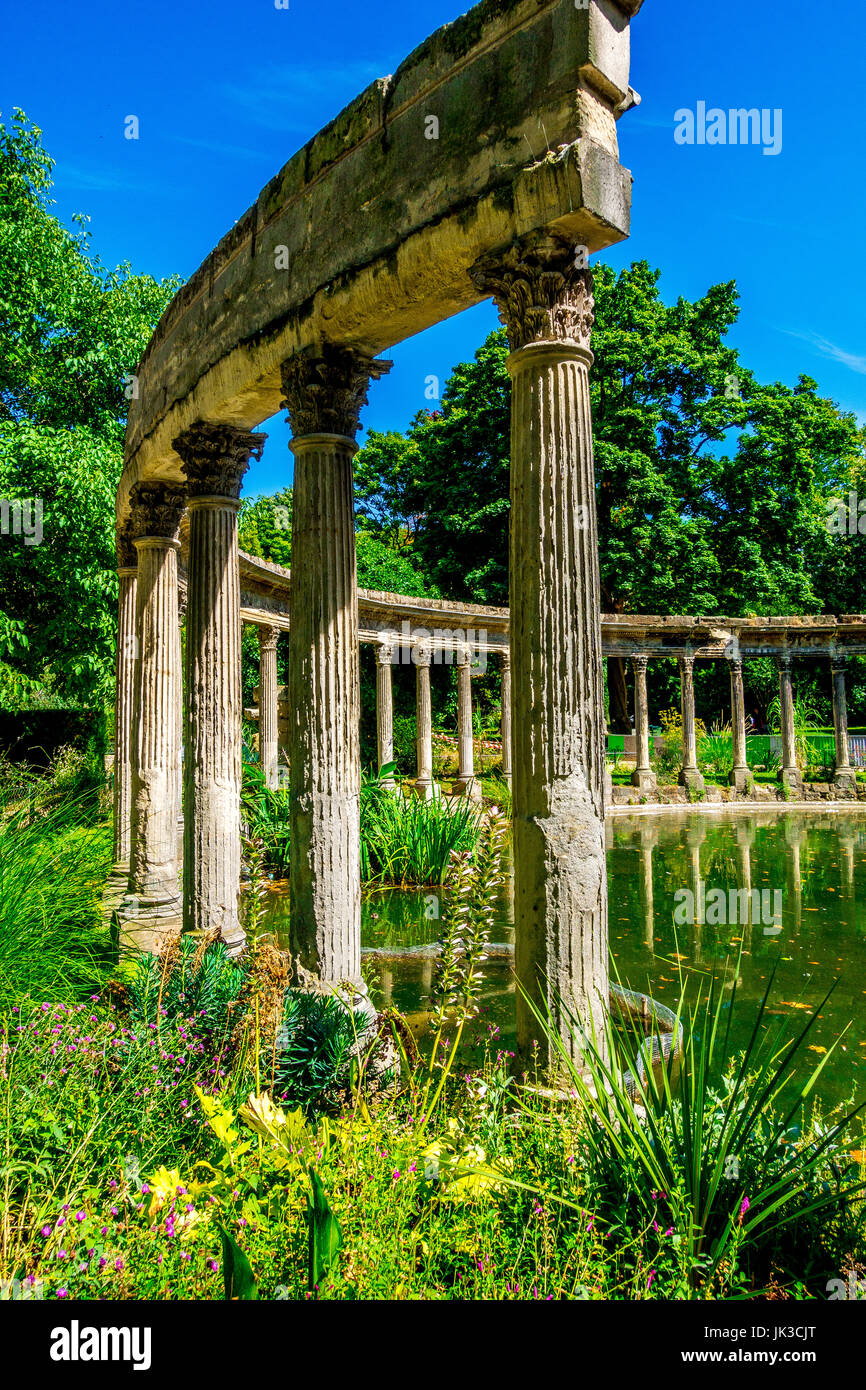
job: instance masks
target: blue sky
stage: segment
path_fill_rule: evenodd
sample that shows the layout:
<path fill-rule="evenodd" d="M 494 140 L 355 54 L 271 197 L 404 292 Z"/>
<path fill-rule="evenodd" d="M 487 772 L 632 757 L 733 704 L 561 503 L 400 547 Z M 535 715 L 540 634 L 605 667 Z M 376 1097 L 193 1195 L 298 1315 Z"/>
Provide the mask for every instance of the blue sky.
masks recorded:
<path fill-rule="evenodd" d="M 619 122 L 621 159 L 635 174 L 631 239 L 602 255 L 617 267 L 643 257 L 661 268 L 664 297 L 697 296 L 716 280 L 737 279 L 743 312 L 732 339 L 758 377 L 793 383 L 802 371 L 816 378 L 822 391 L 866 422 L 866 283 L 863 268 L 866 186 L 863 176 L 863 53 L 866 46 L 866 6 L 834 0 L 792 0 L 763 6 L 748 0 L 704 4 L 689 0 L 648 0 L 632 26 L 632 81 L 643 103 Z M 94 247 L 107 265 L 126 259 L 140 272 L 190 275 L 288 157 L 374 78 L 389 73 L 430 32 L 468 8 L 461 0 L 378 0 L 373 6 L 352 0 L 289 0 L 289 9 L 277 9 L 274 0 L 173 0 L 78 5 L 51 1 L 6 6 L 0 74 L 0 107 L 5 118 L 17 104 L 40 126 L 54 159 L 57 214 L 89 213 Z M 444 383 L 453 364 L 471 355 L 497 319 L 486 303 L 394 349 L 395 371 L 373 387 L 364 423 L 375 428 L 404 428 L 424 399 L 425 379 L 433 373 Z M 677 145 L 673 113 L 701 102 L 712 108 L 755 107 L 783 111 L 783 149 L 774 157 L 753 146 Z M 246 493 L 270 491 L 292 480 L 285 425 L 275 418 L 263 460 L 249 471 Z M 124 139 L 124 119 L 134 113 L 140 120 L 139 140 Z"/>

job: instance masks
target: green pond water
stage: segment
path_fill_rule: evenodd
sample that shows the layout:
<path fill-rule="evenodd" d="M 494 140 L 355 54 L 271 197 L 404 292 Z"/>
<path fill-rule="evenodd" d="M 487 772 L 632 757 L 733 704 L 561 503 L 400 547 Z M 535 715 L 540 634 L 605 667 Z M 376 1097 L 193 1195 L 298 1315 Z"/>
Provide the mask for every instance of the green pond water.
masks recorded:
<path fill-rule="evenodd" d="M 739 963 L 732 1033 L 736 1044 L 746 1042 L 772 969 L 777 967 L 768 1020 L 773 1026 L 786 1019 L 797 1030 L 836 980 L 838 984 L 807 1040 L 812 1049 L 804 1055 L 814 1064 L 847 1027 L 847 1033 L 823 1072 L 818 1091 L 827 1102 L 866 1098 L 866 814 L 788 812 L 661 814 L 616 817 L 608 821 L 609 929 L 613 973 L 626 985 L 674 1007 L 680 992 L 679 970 L 693 991 L 715 972 L 729 992 Z M 437 941 L 442 899 L 435 889 L 418 891 L 390 890 L 365 893 L 362 924 L 365 970 L 379 1003 L 392 1004 L 406 1014 L 420 1039 L 425 1035 L 434 962 L 428 948 Z M 511 1049 L 514 1041 L 514 983 L 510 956 L 504 950 L 486 963 L 483 1008 L 467 1046 Z M 511 895 L 506 887 L 493 940 L 505 946 L 514 939 Z M 285 895 L 277 890 L 271 902 L 272 924 L 279 931 L 288 911 Z"/>

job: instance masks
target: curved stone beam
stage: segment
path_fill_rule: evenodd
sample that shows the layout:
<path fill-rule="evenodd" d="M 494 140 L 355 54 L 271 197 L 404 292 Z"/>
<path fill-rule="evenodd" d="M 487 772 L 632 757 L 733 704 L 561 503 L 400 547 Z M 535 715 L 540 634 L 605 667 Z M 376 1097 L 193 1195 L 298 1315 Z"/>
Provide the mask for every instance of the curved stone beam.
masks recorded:
<path fill-rule="evenodd" d="M 200 419 L 251 428 L 281 408 L 280 366 L 297 351 L 329 341 L 375 354 L 484 298 L 467 273 L 479 257 L 539 228 L 551 228 L 594 251 L 625 238 L 629 229 L 631 174 L 619 164 L 615 120 L 637 100 L 629 84 L 629 19 L 641 5 L 634 0 L 595 0 L 585 9 L 568 0 L 487 0 L 436 32 L 408 57 L 393 76 L 376 81 L 288 162 L 174 298 L 160 322 L 137 372 L 137 391 L 128 420 L 124 471 L 118 493 L 118 517 L 125 518 L 130 486 L 147 477 L 181 478 L 171 441 Z"/>

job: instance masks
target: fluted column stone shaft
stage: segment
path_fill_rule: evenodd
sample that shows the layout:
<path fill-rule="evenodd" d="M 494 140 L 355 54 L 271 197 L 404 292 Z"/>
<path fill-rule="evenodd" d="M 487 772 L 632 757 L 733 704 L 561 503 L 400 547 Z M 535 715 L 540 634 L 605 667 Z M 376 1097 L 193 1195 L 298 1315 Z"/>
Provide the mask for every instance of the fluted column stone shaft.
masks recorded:
<path fill-rule="evenodd" d="M 656 790 L 657 779 L 650 762 L 648 701 L 647 694 L 647 673 L 648 657 L 639 656 L 632 659 L 635 687 L 636 766 L 630 781 L 642 791 L 649 792 Z"/>
<path fill-rule="evenodd" d="M 191 931 L 217 930 L 232 954 L 242 952 L 246 940 L 239 916 L 241 849 L 240 805 L 242 748 L 241 633 L 237 524 L 242 481 L 251 457 L 260 457 L 266 437 L 228 424 L 201 422 L 173 441 L 188 480 L 189 498 L 188 599 L 186 621 L 187 725 L 184 782 L 184 928 Z"/>
<path fill-rule="evenodd" d="M 132 738 L 137 648 L 138 644 L 136 614 L 137 556 L 128 524 L 118 529 L 117 540 L 118 575 L 118 626 L 116 656 L 116 690 L 114 735 L 115 751 L 113 773 L 113 875 L 125 890 L 129 872 L 131 825 Z"/>
<path fill-rule="evenodd" d="M 541 1068 L 556 1069 L 557 1050 L 549 1044 L 524 994 L 543 1015 L 548 1009 L 569 1053 L 579 1059 L 592 1030 L 603 1048 L 608 996 L 607 886 L 604 823 L 605 745 L 597 526 L 589 384 L 590 342 L 594 308 L 589 271 L 579 268 L 573 246 L 542 233 L 527 238 L 501 255 L 485 257 L 470 272 L 477 286 L 495 295 L 512 346 L 507 366 L 512 379 L 510 586 L 513 736 L 514 854 L 518 1060 L 526 1069 L 532 1065 L 535 1044 Z"/>
<path fill-rule="evenodd" d="M 290 936 L 299 966 L 327 984 L 360 983 L 360 688 L 353 488 L 355 436 L 371 379 L 380 376 L 391 366 L 349 349 L 326 347 L 319 354 L 302 353 L 283 364 L 283 389 L 293 435 L 291 447 L 295 457 L 292 527 L 292 620 L 289 642 L 291 877 Z"/>
<path fill-rule="evenodd" d="M 835 749 L 835 763 L 834 784 L 837 791 L 847 793 L 856 792 L 856 774 L 850 763 L 846 680 L 849 660 L 845 656 L 835 655 L 831 659 L 831 663 Z"/>
<path fill-rule="evenodd" d="M 426 799 L 433 795 L 432 758 L 432 710 L 430 676 L 431 649 L 422 643 L 413 647 L 412 658 L 416 668 L 416 746 L 417 774 L 414 789 L 418 795 Z"/>
<path fill-rule="evenodd" d="M 279 628 L 272 626 L 258 626 L 259 652 L 259 728 L 261 764 L 267 787 L 276 788 L 278 781 L 278 696 L 277 651 Z"/>
<path fill-rule="evenodd" d="M 704 786 L 704 779 L 697 766 L 697 756 L 694 683 L 694 659 L 690 654 L 679 658 L 679 666 L 681 682 L 681 703 L 683 758 L 679 781 L 690 790 L 700 791 Z"/>
<path fill-rule="evenodd" d="M 394 762 L 393 697 L 392 672 L 393 645 L 387 643 L 379 643 L 375 649 L 376 666 L 377 759 L 379 771 Z M 393 778 L 383 779 L 383 786 L 392 787 L 396 785 Z"/>
<path fill-rule="evenodd" d="M 474 762 L 474 745 L 471 677 L 472 655 L 470 648 L 461 648 L 457 654 L 457 725 L 458 747 L 458 776 L 452 787 L 452 793 L 458 795 L 471 795 L 476 789 Z"/>
<path fill-rule="evenodd" d="M 778 661 L 780 686 L 780 724 L 782 748 L 782 765 L 780 773 L 780 780 L 785 788 L 794 792 L 802 792 L 802 777 L 797 763 L 796 750 L 796 739 L 792 679 L 792 660 L 790 654 L 786 653 Z"/>
<path fill-rule="evenodd" d="M 132 726 L 133 743 L 129 877 L 121 912 L 124 943 L 153 950 L 163 934 L 181 930 L 181 902 L 178 883 L 177 827 L 179 799 L 181 649 L 178 616 L 178 528 L 186 499 L 184 490 L 161 483 L 137 483 L 130 494 L 132 537 L 138 557 L 136 595 L 137 661 Z"/>
<path fill-rule="evenodd" d="M 732 750 L 733 754 L 733 766 L 729 780 L 736 789 L 742 791 L 750 791 L 754 781 L 748 766 L 745 717 L 745 704 L 742 660 L 735 657 L 730 661 Z"/>
<path fill-rule="evenodd" d="M 500 730 L 501 752 L 501 771 L 504 780 L 511 784 L 512 776 L 512 689 L 511 656 L 510 651 L 504 651 L 501 656 L 501 713 Z"/>

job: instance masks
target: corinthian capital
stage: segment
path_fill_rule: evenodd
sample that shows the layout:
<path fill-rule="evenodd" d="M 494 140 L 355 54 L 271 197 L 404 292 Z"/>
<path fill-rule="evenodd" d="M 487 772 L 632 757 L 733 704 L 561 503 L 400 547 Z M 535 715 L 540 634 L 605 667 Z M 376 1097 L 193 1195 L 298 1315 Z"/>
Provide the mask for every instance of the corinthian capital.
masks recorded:
<path fill-rule="evenodd" d="M 183 488 L 163 482 L 155 481 L 135 484 L 130 491 L 130 531 L 133 541 L 149 537 L 158 537 L 173 540 L 177 539 L 181 517 L 187 501 L 186 493 Z"/>
<path fill-rule="evenodd" d="M 138 560 L 133 540 L 131 521 L 128 519 L 116 526 L 116 553 L 118 569 L 136 569 Z"/>
<path fill-rule="evenodd" d="M 280 403 L 289 413 L 293 437 L 322 433 L 335 434 L 353 439 L 359 426 L 360 412 L 366 403 L 370 380 L 378 380 L 391 369 L 393 362 L 375 359 L 355 349 L 326 345 L 316 352 L 302 352 L 284 362 L 281 371 L 284 400 Z"/>
<path fill-rule="evenodd" d="M 252 457 L 260 459 L 267 436 L 227 424 L 216 422 L 198 422 L 172 441 L 172 446 L 182 461 L 182 469 L 188 480 L 189 497 L 218 496 L 235 500 L 239 498 L 243 478 Z"/>
<path fill-rule="evenodd" d="M 477 288 L 495 299 L 513 351 L 533 343 L 573 343 L 589 351 L 594 315 L 591 271 L 581 265 L 576 246 L 550 233 L 536 231 L 503 251 L 484 255 L 470 270 L 469 274 Z"/>

